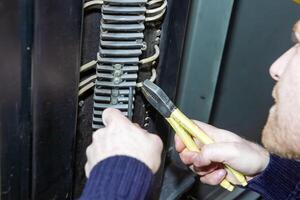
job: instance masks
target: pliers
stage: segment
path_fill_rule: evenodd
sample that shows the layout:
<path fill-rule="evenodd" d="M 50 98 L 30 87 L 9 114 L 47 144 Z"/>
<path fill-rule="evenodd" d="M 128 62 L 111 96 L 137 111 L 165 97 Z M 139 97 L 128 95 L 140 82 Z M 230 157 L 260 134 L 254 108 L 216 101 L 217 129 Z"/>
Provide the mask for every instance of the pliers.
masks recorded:
<path fill-rule="evenodd" d="M 196 152 L 200 152 L 199 148 L 196 144 L 194 140 L 197 139 L 204 144 L 210 144 L 215 142 L 211 138 L 206 135 L 204 131 L 199 128 L 196 124 L 182 113 L 175 105 L 160 87 L 148 80 L 145 80 L 141 88 L 143 94 L 150 104 L 164 117 L 174 130 L 175 132 L 186 146 L 188 150 Z M 232 173 L 235 177 L 244 187 L 248 184 L 244 175 L 227 165 L 223 165 L 227 172 Z M 233 191 L 234 187 L 228 180 L 225 179 L 219 184 L 224 188 L 230 191 Z"/>

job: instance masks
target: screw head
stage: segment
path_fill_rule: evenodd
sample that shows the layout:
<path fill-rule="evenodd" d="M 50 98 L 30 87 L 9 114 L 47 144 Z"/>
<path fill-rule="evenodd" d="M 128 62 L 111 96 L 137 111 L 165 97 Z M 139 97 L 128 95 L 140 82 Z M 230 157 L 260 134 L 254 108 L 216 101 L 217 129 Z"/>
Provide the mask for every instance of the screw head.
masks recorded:
<path fill-rule="evenodd" d="M 119 96 L 119 90 L 115 89 L 113 89 L 111 94 L 114 98 L 115 97 Z"/>
<path fill-rule="evenodd" d="M 113 67 L 118 70 L 122 69 L 122 65 L 120 64 L 115 64 Z"/>
<path fill-rule="evenodd" d="M 113 80 L 114 84 L 120 84 L 122 81 L 123 80 L 119 77 L 115 77 Z"/>
<path fill-rule="evenodd" d="M 113 74 L 115 77 L 119 77 L 123 74 L 122 70 L 115 70 Z"/>
<path fill-rule="evenodd" d="M 78 104 L 81 108 L 84 104 L 84 101 L 82 100 L 81 102 L 80 100 Z"/>
<path fill-rule="evenodd" d="M 118 99 L 116 98 L 111 98 L 111 104 L 114 105 L 118 104 Z"/>
<path fill-rule="evenodd" d="M 161 34 L 161 30 L 157 30 L 156 32 L 156 36 L 160 36 Z"/>

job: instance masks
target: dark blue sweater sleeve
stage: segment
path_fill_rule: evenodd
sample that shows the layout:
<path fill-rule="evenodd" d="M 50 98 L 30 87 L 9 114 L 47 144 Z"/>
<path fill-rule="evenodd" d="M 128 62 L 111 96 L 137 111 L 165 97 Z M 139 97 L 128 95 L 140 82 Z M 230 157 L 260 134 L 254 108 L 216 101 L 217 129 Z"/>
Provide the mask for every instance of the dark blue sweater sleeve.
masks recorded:
<path fill-rule="evenodd" d="M 152 172 L 145 164 L 138 160 L 130 157 L 124 156 L 114 156 L 106 159 L 98 163 L 92 170 L 86 184 L 82 195 L 80 199 L 81 200 L 140 200 L 144 199 L 150 187 L 153 176 Z"/>
<path fill-rule="evenodd" d="M 300 198 L 300 162 L 292 160 L 284 159 L 274 155 L 271 155 L 269 164 L 265 171 L 260 175 L 256 177 L 249 182 L 248 188 L 257 192 L 262 195 L 265 200 L 276 200 L 295 199 L 295 197 Z"/>

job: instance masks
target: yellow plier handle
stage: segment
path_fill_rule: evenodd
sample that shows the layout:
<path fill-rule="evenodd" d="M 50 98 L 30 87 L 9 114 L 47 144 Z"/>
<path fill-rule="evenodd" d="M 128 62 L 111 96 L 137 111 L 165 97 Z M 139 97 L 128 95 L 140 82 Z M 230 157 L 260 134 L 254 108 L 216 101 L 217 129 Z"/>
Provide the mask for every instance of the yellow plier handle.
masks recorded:
<path fill-rule="evenodd" d="M 300 4 L 300 0 L 294 0 L 294 2 Z"/>
<path fill-rule="evenodd" d="M 189 151 L 200 152 L 200 151 L 192 138 L 173 118 L 165 118 L 172 127 L 178 136 L 183 142 Z M 229 191 L 233 191 L 234 187 L 228 180 L 224 179 L 220 184 L 223 188 Z"/>
<path fill-rule="evenodd" d="M 172 113 L 170 117 L 171 118 L 173 118 L 172 123 L 178 123 L 178 127 L 177 128 L 181 126 L 183 130 L 185 129 L 186 134 L 190 134 L 204 144 L 210 144 L 215 142 L 208 136 L 191 120 L 182 113 L 179 109 L 175 109 Z M 246 177 L 239 172 L 227 165 L 224 165 L 226 170 L 234 175 L 237 180 L 244 186 L 248 185 L 247 184 Z M 190 140 L 189 143 L 191 142 Z"/>

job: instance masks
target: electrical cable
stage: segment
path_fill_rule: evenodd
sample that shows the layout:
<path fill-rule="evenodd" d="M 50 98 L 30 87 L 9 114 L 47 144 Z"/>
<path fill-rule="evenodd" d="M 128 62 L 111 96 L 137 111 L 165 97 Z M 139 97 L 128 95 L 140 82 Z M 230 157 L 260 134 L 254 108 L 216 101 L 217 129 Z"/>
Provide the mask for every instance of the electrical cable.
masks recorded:
<path fill-rule="evenodd" d="M 147 15 L 148 14 L 151 14 L 159 12 L 166 8 L 167 4 L 167 1 L 164 1 L 162 5 L 159 7 L 152 9 L 150 9 L 146 10 Z"/>
<path fill-rule="evenodd" d="M 152 82 L 154 82 L 155 81 L 157 77 L 157 73 L 155 69 L 153 67 L 152 71 L 152 75 L 149 80 Z"/>
<path fill-rule="evenodd" d="M 103 1 L 101 0 L 94 0 L 86 2 L 84 4 L 84 9 L 91 6 L 96 5 L 102 5 L 103 3 Z"/>
<path fill-rule="evenodd" d="M 152 82 L 154 82 L 155 81 L 157 77 L 157 73 L 155 69 L 153 67 L 152 72 L 152 74 L 149 80 Z M 143 84 L 144 83 L 140 82 L 136 84 L 136 88 L 137 86 L 138 88 L 143 86 Z"/>
<path fill-rule="evenodd" d="M 153 5 L 157 3 L 159 3 L 163 1 L 166 1 L 164 0 L 152 0 L 147 3 L 149 5 Z"/>
<path fill-rule="evenodd" d="M 97 77 L 97 75 L 93 75 L 84 80 L 79 83 L 79 88 L 83 87 L 84 86 L 92 81 L 94 81 Z"/>
<path fill-rule="evenodd" d="M 153 21 L 160 19 L 164 14 L 166 10 L 165 8 L 163 11 L 162 9 L 162 12 L 154 16 L 148 17 L 145 18 L 145 20 L 146 22 Z"/>
<path fill-rule="evenodd" d="M 91 89 L 96 85 L 94 84 L 96 83 L 92 82 L 87 85 L 83 87 L 79 90 L 78 95 L 79 96 L 83 95 L 84 93 L 90 89 Z"/>
<path fill-rule="evenodd" d="M 139 63 L 143 65 L 144 64 L 149 63 L 154 61 L 158 58 L 160 53 L 160 49 L 159 49 L 158 45 L 155 45 L 154 47 L 155 51 L 154 55 L 151 56 L 147 58 L 145 58 L 139 61 Z"/>
<path fill-rule="evenodd" d="M 93 68 L 93 66 L 97 64 L 97 61 L 95 60 L 93 60 L 85 64 L 80 67 L 80 72 L 83 72 L 88 70 L 92 68 Z"/>

